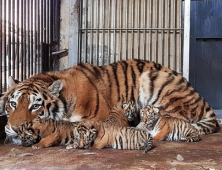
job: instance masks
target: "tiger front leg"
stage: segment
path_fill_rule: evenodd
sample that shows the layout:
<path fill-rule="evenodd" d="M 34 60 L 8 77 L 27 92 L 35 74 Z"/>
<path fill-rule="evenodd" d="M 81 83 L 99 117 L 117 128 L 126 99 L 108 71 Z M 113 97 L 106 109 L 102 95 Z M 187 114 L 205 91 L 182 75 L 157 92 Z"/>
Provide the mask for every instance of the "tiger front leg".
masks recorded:
<path fill-rule="evenodd" d="M 59 140 L 59 137 L 57 133 L 53 133 L 46 137 L 41 139 L 39 143 L 32 145 L 32 148 L 35 149 L 39 149 L 49 147 L 53 145 L 54 145 L 58 144 Z"/>

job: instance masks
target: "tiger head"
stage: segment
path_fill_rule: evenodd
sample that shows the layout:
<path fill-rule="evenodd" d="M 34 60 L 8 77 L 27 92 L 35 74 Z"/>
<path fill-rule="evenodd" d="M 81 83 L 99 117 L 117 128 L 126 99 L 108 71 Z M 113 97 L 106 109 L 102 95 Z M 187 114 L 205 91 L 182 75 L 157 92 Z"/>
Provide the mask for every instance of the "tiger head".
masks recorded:
<path fill-rule="evenodd" d="M 23 123 L 23 124 L 19 126 L 18 131 L 18 136 L 21 140 L 21 144 L 24 146 L 29 147 L 36 143 L 37 143 L 41 140 L 42 136 L 41 138 L 41 133 L 40 133 L 44 127 L 43 128 L 43 124 L 42 124 L 40 119 L 38 118 L 37 118 L 32 121 Z"/>
<path fill-rule="evenodd" d="M 31 121 L 35 118 L 39 117 L 40 118 L 48 117 L 58 120 L 62 119 L 65 111 L 64 104 L 59 97 L 61 89 L 62 89 L 63 85 L 61 80 L 49 80 L 49 78 L 42 80 L 32 79 L 28 79 L 22 82 L 15 80 L 11 77 L 8 82 L 9 88 L 7 92 L 0 98 L 0 113 L 4 113 L 8 116 L 8 121 L 5 127 L 5 131 L 7 136 L 6 139 L 15 144 L 21 144 L 20 138 L 18 138 L 17 133 L 18 128 L 22 123 Z"/>
<path fill-rule="evenodd" d="M 140 112 L 141 120 L 141 122 L 145 122 L 144 123 L 147 128 L 153 127 L 159 118 L 159 109 L 155 107 L 152 105 L 148 105 L 144 107 L 143 107 Z"/>
<path fill-rule="evenodd" d="M 79 123 L 79 124 L 76 129 L 76 139 L 78 144 L 78 148 L 82 148 L 87 149 L 92 146 L 94 141 L 95 141 L 97 135 L 97 131 L 93 125 L 89 122 L 83 122 Z"/>

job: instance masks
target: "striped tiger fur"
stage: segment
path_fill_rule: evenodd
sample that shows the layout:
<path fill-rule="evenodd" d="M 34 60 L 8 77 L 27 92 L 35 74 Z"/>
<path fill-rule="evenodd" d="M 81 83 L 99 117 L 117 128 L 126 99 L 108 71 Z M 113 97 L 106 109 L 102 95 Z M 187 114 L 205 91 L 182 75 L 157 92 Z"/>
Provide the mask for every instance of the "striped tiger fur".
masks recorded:
<path fill-rule="evenodd" d="M 138 128 L 144 128 L 148 130 L 152 136 L 154 140 L 158 140 L 177 141 L 194 142 L 198 142 L 200 139 L 199 133 L 197 129 L 187 122 L 181 119 L 174 118 L 168 115 L 160 115 L 164 112 L 162 111 L 152 105 L 147 105 L 141 109 L 141 118 L 142 126 L 141 123 L 138 126 Z"/>
<path fill-rule="evenodd" d="M 33 149 L 39 149 L 48 147 L 56 145 L 67 145 L 71 144 L 76 143 L 77 139 L 76 138 L 76 130 L 78 123 L 79 122 L 58 121 L 54 119 L 46 118 L 41 119 L 36 117 L 33 121 L 27 122 L 19 126 L 18 132 L 18 136 L 21 140 L 23 146 L 30 147 L 31 145 Z"/>
<path fill-rule="evenodd" d="M 110 147 L 116 149 L 140 150 L 144 150 L 145 153 L 152 149 L 153 144 L 153 140 L 150 134 L 147 130 L 138 129 L 134 127 L 123 127 L 113 124 L 113 122 L 109 122 L 108 120 L 106 121 L 86 121 L 80 122 L 78 126 L 77 127 L 77 133 L 79 141 L 77 142 L 79 145 L 70 144 L 67 149 L 76 148 L 85 148 L 85 146 L 91 146 L 91 144 L 93 148 L 103 149 L 102 148 Z"/>
<path fill-rule="evenodd" d="M 220 127 L 216 119 L 214 112 L 208 103 L 196 92 L 182 75 L 168 68 L 164 67 L 157 63 L 141 60 L 124 60 L 103 66 L 96 66 L 89 64 L 78 64 L 69 69 L 62 71 L 42 73 L 31 77 L 28 79 L 20 82 L 11 78 L 9 80 L 9 90 L 0 98 L 0 113 L 6 112 L 8 116 L 8 121 L 5 127 L 5 131 L 8 137 L 12 139 L 16 144 L 20 144 L 20 141 L 16 139 L 17 135 L 15 130 L 22 122 L 30 121 L 37 117 L 43 118 L 46 117 L 53 118 L 57 120 L 65 119 L 72 122 L 84 120 L 100 121 L 108 119 L 110 110 L 119 102 L 133 100 L 136 104 L 136 112 L 138 118 L 140 109 L 147 105 L 153 105 L 160 108 L 173 117 L 185 120 L 193 125 L 202 134 L 209 134 L 218 131 Z"/>

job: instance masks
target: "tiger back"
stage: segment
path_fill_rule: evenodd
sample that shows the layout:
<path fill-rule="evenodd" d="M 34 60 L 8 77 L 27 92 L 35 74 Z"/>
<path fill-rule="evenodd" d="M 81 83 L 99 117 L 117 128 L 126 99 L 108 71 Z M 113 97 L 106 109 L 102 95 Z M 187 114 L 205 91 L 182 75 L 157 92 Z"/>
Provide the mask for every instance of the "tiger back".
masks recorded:
<path fill-rule="evenodd" d="M 174 118 L 168 115 L 162 115 L 160 114 L 164 112 L 162 111 L 161 111 L 157 108 L 151 105 L 147 105 L 141 109 L 141 122 L 139 128 L 141 128 L 141 126 L 149 131 L 155 141 L 156 140 L 179 141 L 194 142 L 198 142 L 200 139 L 198 130 L 194 128 L 191 124 L 181 119 Z"/>
<path fill-rule="evenodd" d="M 33 149 L 38 149 L 48 147 L 55 145 L 67 145 L 72 143 L 72 144 L 76 142 L 76 128 L 78 124 L 78 122 L 57 121 L 54 119 L 47 118 L 39 119 L 41 118 L 37 118 L 32 121 L 24 123 L 19 127 L 18 131 L 18 135 L 22 141 L 22 145 L 27 147 L 32 146 Z"/>

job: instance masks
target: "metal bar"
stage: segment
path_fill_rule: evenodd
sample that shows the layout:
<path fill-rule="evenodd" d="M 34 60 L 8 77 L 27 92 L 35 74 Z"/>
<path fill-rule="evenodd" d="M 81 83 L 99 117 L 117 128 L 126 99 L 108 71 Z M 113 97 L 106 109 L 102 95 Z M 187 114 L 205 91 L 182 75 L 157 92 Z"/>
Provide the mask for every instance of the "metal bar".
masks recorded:
<path fill-rule="evenodd" d="M 120 29 L 119 36 L 120 34 L 119 39 L 119 58 L 117 59 L 121 60 L 122 58 L 121 51 L 122 53 L 122 32 Z M 119 27 L 122 27 L 122 8 L 123 2 L 122 1 L 118 1 L 120 2 L 119 14 L 120 12 L 119 23 Z"/>
<path fill-rule="evenodd" d="M 143 32 L 143 58 L 146 59 L 146 33 L 144 29 Z M 143 28 L 147 27 L 146 26 L 146 15 L 147 15 L 146 11 L 147 3 L 146 5 L 146 0 L 144 0 L 143 9 L 143 15 L 144 13 L 143 18 Z"/>
<path fill-rule="evenodd" d="M 138 29 L 137 31 L 137 47 L 138 51 L 137 49 L 137 55 L 139 59 L 141 59 L 140 52 L 140 33 Z M 138 2 L 137 11 L 137 16 L 138 14 L 137 19 L 137 23 L 138 21 L 137 26 L 139 29 L 140 25 L 140 1 L 136 1 Z"/>
<path fill-rule="evenodd" d="M 3 27 L 4 33 L 3 38 L 4 42 L 4 46 L 3 50 L 4 56 L 4 79 L 7 80 L 6 75 L 6 69 L 7 71 L 6 67 L 7 69 L 6 58 L 7 49 L 6 36 L 6 0 L 4 0 L 4 11 L 3 9 L 4 13 L 4 19 L 5 17 L 4 24 L 4 29 Z M 4 81 L 4 86 L 3 84 L 4 88 L 3 90 L 6 91 L 7 90 L 7 86 L 6 82 L 8 81 Z"/>
<path fill-rule="evenodd" d="M 2 93 L 2 85 L 3 81 L 2 74 L 2 29 L 3 31 L 2 27 L 3 17 L 2 12 L 3 6 L 2 8 L 2 3 L 4 2 L 0 1 L 0 18 L 1 16 L 0 21 L 0 93 Z"/>
<path fill-rule="evenodd" d="M 37 13 L 38 11 L 37 4 L 37 0 L 34 0 L 34 57 L 33 55 L 34 59 L 33 58 L 34 62 L 33 60 L 34 64 L 34 71 L 33 69 L 34 74 L 37 74 L 37 35 L 36 31 L 37 33 L 38 24 L 37 15 L 38 17 Z"/>
<path fill-rule="evenodd" d="M 24 0 L 21 0 L 21 6 L 20 17 L 21 21 L 20 25 L 21 33 L 21 58 L 22 56 L 21 61 L 21 80 L 25 79 L 24 78 L 24 53 L 23 49 L 24 45 L 24 37 L 23 39 L 24 34 L 23 36 L 24 30 L 24 20 L 23 16 L 24 12 Z"/>
<path fill-rule="evenodd" d="M 181 60 L 180 58 L 178 65 L 179 63 L 180 69 L 177 71 L 180 72 L 182 73 L 182 66 L 181 68 L 182 64 L 182 58 L 183 58 L 182 53 L 182 35 L 180 31 L 179 38 L 180 36 L 179 47 L 179 54 L 178 52 L 179 55 L 177 56 L 181 57 Z M 179 21 L 179 27 L 182 27 L 182 12 L 181 12 L 183 7 L 182 6 L 182 1 L 179 1 L 180 3 L 179 7 L 180 6 Z"/>
<path fill-rule="evenodd" d="M 155 31 L 155 47 L 154 45 L 155 49 L 155 56 L 154 61 L 157 62 L 158 62 L 158 33 L 156 29 Z M 156 0 L 155 8 L 156 6 L 155 11 L 155 26 L 157 29 L 158 25 L 158 0 Z"/>
<path fill-rule="evenodd" d="M 126 4 L 125 9 L 126 7 L 126 11 L 125 16 L 126 14 L 125 19 L 125 27 L 124 31 L 125 29 L 125 35 L 126 33 L 125 38 L 125 59 L 128 59 L 127 50 L 128 52 L 128 34 L 127 30 L 128 32 L 127 26 L 128 28 L 128 0 L 126 0 Z"/>
<path fill-rule="evenodd" d="M 46 19 L 46 0 L 42 1 L 44 2 L 43 5 L 43 14 L 42 12 L 43 16 L 43 48 L 44 48 L 43 52 L 43 56 L 42 65 L 45 66 L 41 69 L 44 71 L 47 71 L 48 70 L 47 65 L 47 57 L 46 59 L 47 55 L 47 53 L 48 49 L 47 51 L 48 46 L 47 42 L 46 27 L 47 22 Z"/>
<path fill-rule="evenodd" d="M 175 30 L 180 31 L 184 29 L 182 28 L 78 28 L 81 30 L 127 30 L 129 31 L 134 30 L 138 30 L 142 31 L 145 30 L 150 31 L 148 30 L 152 30 L 156 31 L 154 30 L 161 30 L 159 31 L 164 30 L 168 31 L 168 30 L 173 32 Z"/>
<path fill-rule="evenodd" d="M 90 34 L 91 39 L 90 44 L 90 64 L 94 63 L 93 62 L 93 33 L 91 29 Z M 90 20 L 91 24 L 91 27 L 93 27 L 93 1 L 91 1 L 92 5 L 91 3 L 91 20 L 90 18 L 91 22 Z"/>
<path fill-rule="evenodd" d="M 51 62 L 50 64 L 51 59 L 50 48 L 51 50 L 50 35 L 50 29 L 49 25 L 50 27 L 50 21 L 51 23 L 50 18 L 50 8 L 49 4 L 50 6 L 49 1 L 51 0 L 47 0 L 46 7 L 47 16 L 46 14 L 47 18 L 46 16 L 46 23 L 47 29 L 46 28 L 47 33 L 46 31 L 47 39 L 47 53 L 46 57 L 48 56 L 50 57 L 46 58 L 47 64 L 48 62 L 47 69 L 48 72 L 51 68 Z"/>
<path fill-rule="evenodd" d="M 161 60 L 160 63 L 164 65 L 164 39 L 165 41 L 164 37 L 163 30 L 161 30 L 161 48 L 160 46 L 161 50 L 160 49 L 161 55 L 160 53 L 161 57 L 160 55 Z M 165 17 L 164 18 L 165 14 L 165 7 L 164 9 L 165 4 L 165 0 L 162 0 L 162 4 L 161 9 L 162 13 L 161 14 L 161 27 L 163 28 L 164 27 L 164 23 Z"/>
<path fill-rule="evenodd" d="M 116 40 L 115 42 L 116 38 L 116 32 L 114 29 L 113 36 L 113 60 L 110 62 L 112 62 L 116 61 L 115 57 L 116 51 Z M 114 0 L 114 6 L 113 17 L 112 15 L 113 19 L 113 28 L 117 27 L 116 26 L 116 0 Z"/>
<path fill-rule="evenodd" d="M 82 61 L 83 56 L 85 61 L 85 57 L 86 56 L 82 55 L 82 50 L 81 50 L 83 45 L 82 42 L 83 37 L 82 39 L 83 36 L 82 35 L 83 31 L 82 31 L 79 33 L 80 39 L 78 43 L 78 56 L 79 56 L 78 60 L 81 61 Z M 80 1 L 79 4 L 79 11 L 80 15 L 79 18 L 80 22 L 80 26 L 83 27 L 82 25 L 83 23 L 82 19 L 83 11 L 82 13 L 83 5 L 83 1 Z"/>
<path fill-rule="evenodd" d="M 11 21 L 11 1 L 8 1 L 8 72 L 7 79 L 10 75 L 11 77 L 11 26 L 12 22 Z"/>
<path fill-rule="evenodd" d="M 176 70 L 177 69 L 176 64 L 177 60 L 176 57 L 176 32 L 174 29 L 173 34 L 173 47 L 174 45 L 173 50 L 173 70 Z M 175 22 L 176 18 L 176 2 L 178 1 L 174 0 L 173 1 L 173 27 L 176 28 L 176 20 Z"/>
<path fill-rule="evenodd" d="M 185 0 L 185 5 L 184 10 L 185 8 L 184 15 L 184 37 L 183 54 L 183 75 L 188 81 L 189 79 L 189 60 L 190 42 L 189 44 L 190 40 L 190 6 L 191 0 Z"/>
<path fill-rule="evenodd" d="M 30 74 L 33 75 L 34 62 L 33 61 L 33 10 L 34 12 L 33 7 L 33 0 L 31 0 L 30 3 L 30 10 L 31 8 L 30 13 L 30 34 L 31 42 L 30 47 L 31 45 L 30 52 Z"/>
<path fill-rule="evenodd" d="M 87 31 L 85 31 L 84 34 L 84 41 L 85 39 L 84 44 L 84 51 L 83 49 L 84 55 L 83 54 L 84 59 L 84 63 L 86 63 L 87 59 L 86 61 L 87 57 Z M 88 9 L 87 11 L 88 8 L 87 3 L 88 5 L 88 0 L 84 1 L 83 1 L 81 4 L 83 4 L 83 2 L 85 2 L 85 6 L 84 7 L 85 7 L 85 11 L 84 16 L 85 14 L 84 23 L 84 27 L 87 28 L 87 24 L 86 26 L 87 22 L 87 20 L 88 12 L 87 14 Z M 82 10 L 83 9 L 83 5 L 82 6 L 82 8 L 79 8 Z M 80 16 L 82 16 L 81 14 Z"/>
<path fill-rule="evenodd" d="M 101 64 L 104 65 L 104 56 L 105 58 L 104 51 L 104 30 L 102 30 L 102 40 L 101 49 L 102 47 L 101 52 L 101 57 L 102 55 L 101 60 Z M 102 1 L 103 2 L 102 9 L 102 17 L 103 15 L 102 23 L 102 28 L 106 27 L 105 26 L 105 22 L 103 21 L 105 21 L 105 17 L 104 12 L 105 14 L 104 10 L 105 12 L 105 3 L 106 2 Z"/>
<path fill-rule="evenodd" d="M 107 58 L 108 65 L 110 62 L 110 58 L 109 60 L 110 56 L 110 29 L 108 29 L 108 60 Z M 110 28 L 110 0 L 109 0 L 108 9 L 108 28 Z"/>
<path fill-rule="evenodd" d="M 53 64 L 52 49 L 53 35 L 53 0 L 49 0 L 49 6 L 50 12 L 49 10 L 50 15 L 49 30 L 50 33 L 49 38 L 50 49 L 49 53 L 51 54 L 49 54 L 50 58 L 49 61 L 50 65 L 49 69 L 52 70 L 53 70 Z"/>
<path fill-rule="evenodd" d="M 15 77 L 15 1 L 16 0 L 12 1 L 11 8 L 12 12 L 11 13 L 12 17 L 11 15 L 12 20 L 11 23 L 12 31 L 11 29 L 12 33 L 12 62 L 11 60 L 12 67 L 12 76 Z"/>
<path fill-rule="evenodd" d="M 96 58 L 95 56 L 96 62 L 95 60 L 96 63 L 94 64 L 98 65 L 98 46 L 99 48 L 98 41 L 98 30 L 96 30 L 96 42 L 95 46 L 96 54 Z M 99 14 L 98 10 L 100 9 L 98 9 L 99 3 L 98 5 L 98 0 L 96 2 L 96 12 L 95 10 L 96 14 L 96 24 L 95 24 L 97 28 L 99 25 Z"/>
<path fill-rule="evenodd" d="M 150 30 L 149 33 L 149 60 L 152 60 L 152 30 Z M 152 0 L 150 0 L 149 3 L 149 10 L 150 14 L 149 19 L 149 28 L 152 28 Z"/>
<path fill-rule="evenodd" d="M 16 7 L 17 11 L 16 12 L 17 17 L 16 21 L 18 22 L 16 22 L 17 28 L 16 27 L 17 34 L 16 32 L 17 38 L 16 43 L 17 41 L 16 47 L 17 51 L 16 49 L 16 59 L 17 63 L 16 64 L 17 70 L 16 79 L 20 79 L 20 71 L 19 62 L 20 64 L 19 55 L 19 50 L 20 44 L 19 35 L 20 37 L 19 32 L 20 34 L 19 27 L 19 22 L 20 24 L 19 20 L 19 16 L 21 15 L 19 11 L 20 7 L 21 4 L 19 2 L 21 1 L 17 0 Z"/>
<path fill-rule="evenodd" d="M 30 76 L 30 72 L 31 68 L 30 63 L 31 65 L 30 56 L 30 1 L 27 1 L 27 8 L 28 6 L 27 11 L 27 45 L 28 49 L 27 54 L 27 62 L 28 60 L 27 69 L 27 74 L 29 78 Z"/>
<path fill-rule="evenodd" d="M 41 32 L 40 29 L 41 24 L 40 15 L 40 1 L 38 0 L 36 1 L 37 5 L 37 10 L 36 15 L 37 13 L 37 18 L 38 22 L 37 20 L 38 25 L 37 30 L 37 72 L 40 72 L 40 56 L 41 50 L 40 52 L 41 48 L 41 42 L 40 37 L 41 39 L 40 32 Z"/>
<path fill-rule="evenodd" d="M 135 4 L 134 6 L 134 0 L 132 0 L 131 5 L 131 26 L 133 29 L 134 25 L 134 8 Z M 131 31 L 131 58 L 129 59 L 132 59 L 134 54 L 134 46 L 132 45 L 134 45 L 133 41 L 134 43 L 134 33 L 132 29 Z"/>
<path fill-rule="evenodd" d="M 169 55 L 169 47 L 170 49 L 169 45 L 169 41 L 170 39 L 169 34 L 169 30 L 167 30 L 166 46 L 166 52 L 167 50 L 166 55 L 166 65 L 164 66 L 169 67 L 170 66 L 169 63 L 169 58 L 170 60 Z M 167 10 L 166 8 L 167 14 L 167 18 L 166 16 L 167 20 L 167 23 L 166 24 L 167 28 L 170 28 L 170 20 L 169 22 L 170 18 L 170 14 L 169 10 L 170 0 L 167 0 Z"/>
<path fill-rule="evenodd" d="M 24 41 L 23 40 L 24 44 L 24 50 L 23 48 L 24 52 L 23 54 L 24 58 L 24 63 L 23 61 L 24 65 L 24 77 L 22 78 L 26 79 L 27 77 L 27 71 L 26 73 L 27 68 L 27 64 L 26 55 L 27 55 L 26 50 L 26 37 L 27 33 L 26 28 L 27 25 L 26 20 L 27 17 L 26 12 L 27 7 L 25 2 L 27 1 L 22 1 L 24 2 L 23 11 L 24 18 L 23 27 L 23 31 L 24 31 L 23 35 Z"/>

